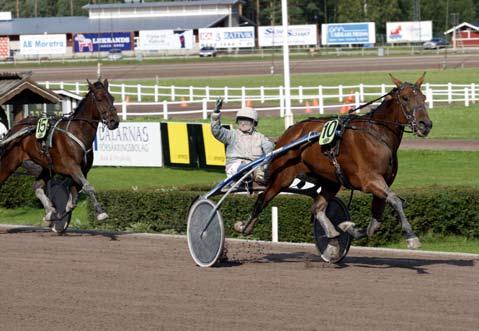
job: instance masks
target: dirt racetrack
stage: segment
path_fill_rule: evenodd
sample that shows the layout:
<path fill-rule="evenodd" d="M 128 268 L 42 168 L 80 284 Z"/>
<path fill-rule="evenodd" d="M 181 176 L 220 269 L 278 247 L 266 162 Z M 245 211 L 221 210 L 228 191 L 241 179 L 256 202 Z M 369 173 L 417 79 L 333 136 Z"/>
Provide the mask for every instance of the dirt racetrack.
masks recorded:
<path fill-rule="evenodd" d="M 479 330 L 479 268 L 477 256 L 414 254 L 353 249 L 342 265 L 336 266 L 320 262 L 312 246 L 241 242 L 228 242 L 230 262 L 215 268 L 204 269 L 195 266 L 189 254 L 185 238 L 159 235 L 149 236 L 72 233 L 62 236 L 27 228 L 2 228 L 0 234 L 0 330 L 264 330 Z"/>

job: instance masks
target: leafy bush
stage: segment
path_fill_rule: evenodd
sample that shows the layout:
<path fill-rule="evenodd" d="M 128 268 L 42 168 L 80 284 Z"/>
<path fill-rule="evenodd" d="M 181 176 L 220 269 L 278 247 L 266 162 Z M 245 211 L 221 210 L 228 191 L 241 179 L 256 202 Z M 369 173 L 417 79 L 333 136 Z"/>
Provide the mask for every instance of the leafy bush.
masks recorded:
<path fill-rule="evenodd" d="M 15 208 L 19 206 L 24 206 L 37 208 L 41 207 L 41 203 L 36 197 L 33 188 L 34 177 L 26 176 L 24 172 L 18 171 L 10 176 L 0 187 L 0 206 L 7 208 Z"/>
<path fill-rule="evenodd" d="M 99 224 L 95 220 L 92 206 L 89 205 L 88 224 L 82 224 L 83 228 L 98 228 L 123 231 L 141 231 L 171 233 L 186 233 L 186 220 L 189 207 L 196 198 L 209 188 L 197 186 L 190 186 L 187 191 L 174 190 L 138 191 L 105 191 L 97 193 L 98 199 L 110 216 L 106 223 Z M 479 238 L 479 190 L 467 187 L 444 187 L 439 186 L 396 192 L 407 201 L 405 211 L 417 235 L 432 234 L 445 236 L 456 235 L 468 238 Z M 279 224 L 279 237 L 280 241 L 305 242 L 313 242 L 313 237 L 310 210 L 312 202 L 310 198 L 296 195 L 280 195 L 273 200 L 269 206 L 278 206 Z M 41 204 L 36 197 L 32 188 L 33 177 L 14 174 L 0 188 L 0 206 L 7 208 L 22 206 L 41 208 Z M 233 226 L 236 221 L 247 220 L 256 198 L 248 195 L 232 195 L 226 199 L 221 208 L 221 212 L 225 221 L 226 236 L 231 237 L 239 237 L 233 230 Z M 380 245 L 399 241 L 403 239 L 401 227 L 392 209 L 387 205 L 384 215 L 384 221 L 376 236 L 371 240 L 365 239 L 354 243 L 362 245 Z M 366 227 L 370 217 L 371 196 L 356 192 L 350 207 L 350 213 L 353 221 L 360 227 Z M 271 240 L 271 208 L 267 207 L 261 215 L 252 238 L 266 240 Z M 349 192 L 344 192 L 339 195 L 347 203 L 349 199 Z"/>
<path fill-rule="evenodd" d="M 90 226 L 113 230 L 145 229 L 157 232 L 186 233 L 186 220 L 189 207 L 201 192 L 169 190 L 171 191 L 149 191 L 145 192 L 125 191 L 111 191 L 98 193 L 98 198 L 103 207 L 108 211 L 110 218 L 106 223 L 100 225 L 95 222 L 93 212 L 90 215 Z M 405 211 L 416 233 L 420 236 L 427 233 L 442 235 L 459 235 L 471 238 L 479 238 L 479 190 L 470 188 L 433 187 L 427 189 L 399 192 L 399 195 L 407 201 Z M 313 242 L 312 226 L 310 213 L 312 200 L 310 198 L 296 195 L 280 195 L 274 199 L 270 206 L 278 206 L 279 222 L 279 237 L 280 241 L 305 242 Z M 248 195 L 231 195 L 220 208 L 225 222 L 226 235 L 231 238 L 239 235 L 233 231 L 233 226 L 236 221 L 243 221 L 247 219 L 256 198 Z M 391 242 L 397 242 L 403 238 L 400 224 L 391 208 L 386 206 L 383 224 L 374 239 L 355 242 L 364 245 L 379 245 Z M 366 227 L 369 221 L 371 196 L 356 192 L 349 210 L 353 221 L 361 227 Z M 252 238 L 266 240 L 271 240 L 271 208 L 266 208 L 261 215 Z M 340 195 L 346 203 L 350 197 L 346 192 Z"/>

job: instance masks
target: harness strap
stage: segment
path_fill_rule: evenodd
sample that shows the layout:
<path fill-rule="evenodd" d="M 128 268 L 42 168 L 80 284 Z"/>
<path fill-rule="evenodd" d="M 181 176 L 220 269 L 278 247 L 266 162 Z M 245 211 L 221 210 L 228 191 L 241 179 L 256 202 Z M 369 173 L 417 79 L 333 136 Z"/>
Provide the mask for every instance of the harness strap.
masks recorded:
<path fill-rule="evenodd" d="M 36 127 L 26 127 L 22 129 L 21 129 L 5 139 L 1 141 L 0 142 L 0 146 L 3 146 L 20 137 L 26 134 L 30 134 L 32 132 L 36 130 Z"/>
<path fill-rule="evenodd" d="M 61 121 L 63 119 L 59 118 L 55 123 L 49 133 L 47 141 L 48 141 L 48 148 L 54 147 L 53 146 L 53 134 L 57 127 Z"/>
<path fill-rule="evenodd" d="M 335 171 L 336 177 L 339 183 L 344 187 L 348 189 L 354 189 L 347 178 L 344 174 L 338 161 L 337 160 L 336 155 L 335 148 L 332 148 L 325 152 L 325 153 L 329 158 L 335 169 Z"/>
<path fill-rule="evenodd" d="M 93 149 L 91 148 L 87 150 L 85 144 L 77 137 L 72 133 L 63 129 L 59 128 L 54 128 L 57 130 L 61 132 L 66 134 L 69 138 L 76 142 L 82 149 L 84 152 L 84 159 L 85 165 L 87 162 L 87 154 Z"/>

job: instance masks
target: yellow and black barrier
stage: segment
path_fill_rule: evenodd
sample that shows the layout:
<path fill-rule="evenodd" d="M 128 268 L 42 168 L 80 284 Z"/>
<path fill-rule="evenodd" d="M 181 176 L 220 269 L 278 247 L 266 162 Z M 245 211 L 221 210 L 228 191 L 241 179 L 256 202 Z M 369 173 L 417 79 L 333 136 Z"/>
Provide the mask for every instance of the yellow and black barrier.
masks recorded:
<path fill-rule="evenodd" d="M 210 124 L 194 123 L 185 123 L 169 122 L 167 123 L 161 123 L 161 131 L 164 160 L 166 166 L 180 166 L 206 168 L 223 168 L 225 164 L 225 145 L 214 138 L 211 133 Z"/>

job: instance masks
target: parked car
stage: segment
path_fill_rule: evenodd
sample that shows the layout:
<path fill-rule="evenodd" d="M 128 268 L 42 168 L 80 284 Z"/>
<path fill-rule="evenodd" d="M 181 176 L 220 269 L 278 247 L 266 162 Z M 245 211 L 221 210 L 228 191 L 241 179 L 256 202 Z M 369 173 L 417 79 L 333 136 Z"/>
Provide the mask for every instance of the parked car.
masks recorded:
<path fill-rule="evenodd" d="M 108 54 L 108 59 L 112 61 L 120 60 L 122 57 L 122 53 L 121 49 L 119 49 L 111 48 Z"/>
<path fill-rule="evenodd" d="M 446 40 L 442 38 L 434 38 L 424 43 L 423 46 L 424 49 L 435 49 L 444 48 L 448 46 L 448 44 Z"/>
<path fill-rule="evenodd" d="M 202 57 L 216 57 L 217 54 L 217 50 L 213 47 L 202 47 L 199 52 L 199 56 Z"/>

